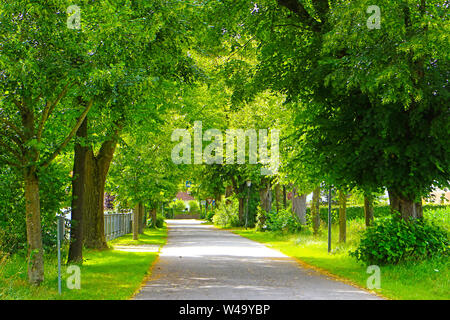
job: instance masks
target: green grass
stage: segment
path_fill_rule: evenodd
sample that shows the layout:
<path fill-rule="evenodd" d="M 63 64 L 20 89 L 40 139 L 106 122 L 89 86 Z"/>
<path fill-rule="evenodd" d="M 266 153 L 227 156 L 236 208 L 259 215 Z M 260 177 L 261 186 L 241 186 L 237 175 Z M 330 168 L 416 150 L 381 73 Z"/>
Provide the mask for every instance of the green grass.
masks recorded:
<path fill-rule="evenodd" d="M 366 288 L 366 281 L 370 275 L 366 273 L 367 266 L 357 263 L 355 259 L 348 255 L 348 251 L 355 249 L 359 241 L 360 233 L 364 228 L 363 220 L 354 220 L 347 223 L 347 244 L 338 244 L 338 226 L 332 226 L 332 252 L 328 255 L 327 248 L 327 235 L 326 230 L 322 228 L 319 235 L 314 237 L 308 229 L 296 234 L 284 234 L 280 232 L 257 232 L 253 230 L 233 229 L 234 233 L 265 244 L 284 253 L 289 256 L 294 257 L 302 261 L 345 279 L 361 287 Z M 404 299 L 409 300 L 422 299 L 427 300 L 450 299 L 450 280 L 449 275 L 450 267 L 448 258 L 441 258 L 422 262 L 401 264 L 393 266 L 380 266 L 381 272 L 381 289 L 372 290 L 390 299 Z"/>
<path fill-rule="evenodd" d="M 83 300 L 116 300 L 129 299 L 140 286 L 144 278 L 148 274 L 150 267 L 158 256 L 159 252 L 125 252 L 112 249 L 106 250 L 84 250 L 83 255 L 85 260 L 81 268 L 81 290 L 69 290 L 66 285 L 67 276 L 66 271 L 67 266 L 62 266 L 62 295 L 58 295 L 57 276 L 57 260 L 54 254 L 46 256 L 45 265 L 45 280 L 38 288 L 27 284 L 27 274 L 26 257 L 19 254 L 14 255 L 1 265 L 0 261 L 0 300 L 9 300 L 16 299 L 25 300 L 29 299 L 38 300 L 56 299 Z M 167 228 L 159 229 L 146 229 L 138 241 L 132 240 L 132 235 L 125 235 L 108 243 L 112 245 L 164 245 L 167 237 Z"/>

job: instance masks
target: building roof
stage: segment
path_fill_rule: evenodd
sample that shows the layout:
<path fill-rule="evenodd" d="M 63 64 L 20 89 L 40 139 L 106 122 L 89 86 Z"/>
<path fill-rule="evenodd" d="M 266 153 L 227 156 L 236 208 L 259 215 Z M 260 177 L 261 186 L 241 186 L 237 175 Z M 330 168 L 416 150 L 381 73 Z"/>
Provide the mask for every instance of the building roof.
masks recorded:
<path fill-rule="evenodd" d="M 195 198 L 191 196 L 191 195 L 186 192 L 178 192 L 176 196 L 177 199 L 180 200 L 186 201 L 195 200 Z"/>

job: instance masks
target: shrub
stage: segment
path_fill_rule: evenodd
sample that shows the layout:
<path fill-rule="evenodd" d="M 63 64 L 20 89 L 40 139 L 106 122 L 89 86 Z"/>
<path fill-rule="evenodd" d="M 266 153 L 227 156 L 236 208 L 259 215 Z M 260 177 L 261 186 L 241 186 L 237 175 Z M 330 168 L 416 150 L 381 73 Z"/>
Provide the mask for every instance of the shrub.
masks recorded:
<path fill-rule="evenodd" d="M 162 228 L 164 225 L 164 217 L 163 217 L 159 215 L 156 218 L 156 222 L 154 223 L 152 218 L 148 219 L 147 222 L 147 226 L 151 228 L 155 227 L 160 228 Z"/>
<path fill-rule="evenodd" d="M 240 225 L 239 217 L 238 213 L 238 209 L 234 200 L 230 205 L 225 202 L 220 203 L 218 207 L 216 208 L 212 218 L 212 222 L 216 225 L 219 225 L 223 227 L 235 227 Z"/>
<path fill-rule="evenodd" d="M 215 214 L 216 213 L 212 210 L 208 210 L 205 214 L 205 219 L 210 222 L 213 222 L 213 218 Z"/>
<path fill-rule="evenodd" d="M 400 262 L 412 260 L 414 261 L 427 259 L 436 256 L 448 255 L 449 245 L 449 240 L 447 231 L 426 220 L 420 220 L 412 222 L 406 222 L 395 216 L 391 216 L 383 219 L 376 220 L 372 226 L 366 229 L 356 250 L 349 253 L 359 261 L 369 264 L 396 264 Z"/>
<path fill-rule="evenodd" d="M 302 226 L 298 220 L 290 210 L 281 209 L 278 213 L 273 210 L 269 213 L 265 213 L 265 222 L 263 226 L 257 225 L 259 230 L 275 231 L 292 232 L 296 232 L 301 230 Z M 259 214 L 263 214 L 260 211 Z"/>
<path fill-rule="evenodd" d="M 450 231 L 450 206 L 446 205 L 448 206 L 427 206 L 424 210 L 424 217 L 425 219 L 430 221 L 443 227 L 448 231 Z"/>
<path fill-rule="evenodd" d="M 194 200 L 190 200 L 188 203 L 190 208 L 190 212 L 193 214 L 199 214 L 200 212 L 200 208 L 198 202 Z"/>
<path fill-rule="evenodd" d="M 174 209 L 174 214 L 176 214 L 185 213 L 186 205 L 183 200 L 177 200 L 170 203 L 169 207 Z"/>

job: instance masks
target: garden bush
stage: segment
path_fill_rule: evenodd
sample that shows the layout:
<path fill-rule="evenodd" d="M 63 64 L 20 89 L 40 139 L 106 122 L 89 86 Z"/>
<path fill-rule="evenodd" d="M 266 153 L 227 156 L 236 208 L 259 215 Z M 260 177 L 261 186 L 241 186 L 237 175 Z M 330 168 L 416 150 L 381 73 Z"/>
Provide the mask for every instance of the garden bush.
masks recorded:
<path fill-rule="evenodd" d="M 200 207 L 197 201 L 193 200 L 191 200 L 187 203 L 189 204 L 190 210 L 189 210 L 191 214 L 199 214 L 200 212 Z"/>
<path fill-rule="evenodd" d="M 23 184 L 19 173 L 11 169 L 0 166 L 0 251 L 7 253 L 14 253 L 26 249 L 27 245 L 26 230 L 25 204 Z M 63 203 L 66 197 L 66 190 L 69 186 L 70 178 L 63 165 L 55 162 L 44 171 L 40 173 L 41 226 L 42 226 L 42 239 L 44 250 L 53 250 L 56 246 L 56 214 L 60 212 L 60 208 L 68 205 L 68 203 Z"/>
<path fill-rule="evenodd" d="M 178 200 L 171 202 L 169 206 L 171 208 L 174 210 L 174 214 L 181 214 L 185 213 L 186 205 L 183 200 Z"/>
<path fill-rule="evenodd" d="M 228 204 L 225 202 L 221 202 L 218 207 L 214 211 L 214 213 L 212 218 L 212 222 L 217 225 L 224 227 L 236 227 L 240 225 L 239 217 L 238 212 L 238 208 L 235 201 L 231 202 L 233 203 Z"/>
<path fill-rule="evenodd" d="M 274 209 L 268 213 L 265 213 L 265 224 L 261 226 L 257 225 L 259 230 L 275 231 L 292 232 L 296 232 L 301 230 L 302 226 L 299 221 L 291 211 L 282 209 L 277 213 Z"/>
<path fill-rule="evenodd" d="M 375 220 L 374 224 L 366 229 L 363 233 L 359 245 L 355 251 L 350 252 L 350 255 L 354 257 L 359 261 L 369 264 L 376 264 L 380 265 L 389 264 L 395 264 L 406 261 L 417 261 L 426 259 L 437 256 L 444 256 L 448 255 L 449 249 L 449 239 L 447 231 L 431 222 L 426 219 L 408 222 L 402 220 L 397 216 L 391 216 Z"/>
<path fill-rule="evenodd" d="M 156 220 L 156 222 L 154 222 L 152 217 L 150 217 L 147 221 L 147 226 L 150 228 L 156 227 L 157 228 L 162 228 L 164 225 L 164 217 L 160 215 L 157 215 Z"/>
<path fill-rule="evenodd" d="M 346 209 L 346 214 L 347 220 L 360 219 L 364 219 L 364 206 L 348 206 Z M 380 218 L 390 216 L 391 214 L 390 205 L 374 205 L 374 218 Z M 442 209 L 445 210 L 449 210 L 450 206 L 448 205 L 437 205 L 429 204 L 423 206 L 424 214 L 425 211 Z M 320 217 L 323 222 L 327 223 L 328 219 L 328 206 L 320 206 Z M 338 206 L 332 206 L 332 212 L 333 210 L 332 219 L 332 223 L 338 222 Z M 310 214 L 310 209 L 308 206 L 306 213 L 307 219 L 309 218 Z"/>

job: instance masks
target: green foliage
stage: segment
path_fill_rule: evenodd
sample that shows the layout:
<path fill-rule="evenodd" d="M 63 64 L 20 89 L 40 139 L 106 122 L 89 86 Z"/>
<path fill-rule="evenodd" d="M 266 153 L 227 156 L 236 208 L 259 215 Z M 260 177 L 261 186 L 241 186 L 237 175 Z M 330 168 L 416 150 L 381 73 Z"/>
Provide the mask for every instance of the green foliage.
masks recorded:
<path fill-rule="evenodd" d="M 23 193 L 23 187 L 20 174 L 15 171 L 5 167 L 0 167 L 0 174 L 2 178 L 0 180 L 0 251 L 14 253 L 26 248 L 27 243 L 25 211 L 25 201 Z M 42 236 L 44 249 L 50 250 L 56 246 L 56 215 L 63 205 L 66 198 L 66 189 L 70 182 L 70 177 L 62 164 L 56 162 L 40 174 L 41 225 L 42 227 Z"/>
<path fill-rule="evenodd" d="M 423 205 L 424 216 L 428 215 L 432 216 L 436 223 L 442 226 L 449 226 L 450 206 L 446 205 Z M 346 209 L 347 222 L 355 219 L 364 219 L 364 206 L 348 206 Z M 389 205 L 375 205 L 374 208 L 374 218 L 379 218 L 386 217 L 391 215 L 391 209 Z M 320 206 L 320 219 L 324 222 L 328 221 L 328 206 Z M 338 207 L 332 205 L 332 223 L 336 223 L 338 220 Z M 310 208 L 308 207 L 306 211 L 306 216 L 308 220 L 310 216 Z"/>
<path fill-rule="evenodd" d="M 200 212 L 200 208 L 198 203 L 199 202 L 195 200 L 191 200 L 187 203 L 189 204 L 190 212 L 190 213 L 195 214 L 199 214 Z"/>
<path fill-rule="evenodd" d="M 443 206 L 439 205 L 432 205 L 428 206 L 424 206 L 424 218 L 444 228 L 448 231 L 450 231 L 450 205 Z"/>
<path fill-rule="evenodd" d="M 213 210 L 207 210 L 207 211 L 204 218 L 205 219 L 210 222 L 213 222 L 213 220 L 215 213 Z"/>
<path fill-rule="evenodd" d="M 262 230 L 273 231 L 281 231 L 291 233 L 299 232 L 302 228 L 302 226 L 298 220 L 290 210 L 281 209 L 278 213 L 273 210 L 265 215 L 266 216 L 265 225 Z"/>
<path fill-rule="evenodd" d="M 380 265 L 391 264 L 395 264 L 406 261 L 418 261 L 423 260 L 437 256 L 447 256 L 450 248 L 449 236 L 447 231 L 426 220 L 422 220 L 406 222 L 395 216 L 386 217 L 375 221 L 374 225 L 369 227 L 363 234 L 358 248 L 354 251 L 350 252 L 350 255 L 367 264 L 376 264 Z"/>
<path fill-rule="evenodd" d="M 214 215 L 212 218 L 212 222 L 217 225 L 224 227 L 236 227 L 240 225 L 238 211 L 238 205 L 237 201 L 232 201 L 232 203 L 228 204 L 225 202 L 221 202 L 219 206 L 214 211 Z"/>
<path fill-rule="evenodd" d="M 171 202 L 169 206 L 171 208 L 174 210 L 174 214 L 180 214 L 185 213 L 186 205 L 183 200 L 179 200 L 178 198 L 178 200 Z"/>
<path fill-rule="evenodd" d="M 164 217 L 157 215 L 156 220 L 157 221 L 153 221 L 153 218 L 148 219 L 147 222 L 147 226 L 150 228 L 154 228 L 154 227 L 158 228 L 162 228 L 164 225 Z"/>

